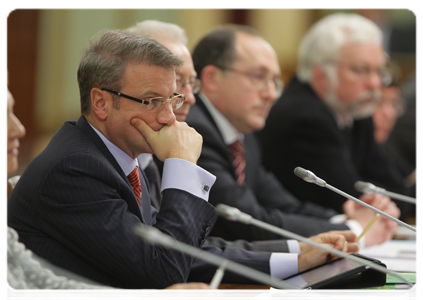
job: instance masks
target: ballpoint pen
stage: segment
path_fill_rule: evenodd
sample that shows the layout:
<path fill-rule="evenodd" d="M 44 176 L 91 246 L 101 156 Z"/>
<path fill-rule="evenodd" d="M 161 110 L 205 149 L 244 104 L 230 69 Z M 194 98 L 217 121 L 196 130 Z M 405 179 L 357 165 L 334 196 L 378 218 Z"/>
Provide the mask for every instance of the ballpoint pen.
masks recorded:
<path fill-rule="evenodd" d="M 210 284 L 210 288 L 213 289 L 217 289 L 223 277 L 226 264 L 226 260 L 217 270 Z"/>
<path fill-rule="evenodd" d="M 380 214 L 376 214 L 374 217 L 364 229 L 363 231 L 357 239 L 357 243 L 360 240 L 369 229 L 376 220 L 378 219 L 379 215 Z"/>

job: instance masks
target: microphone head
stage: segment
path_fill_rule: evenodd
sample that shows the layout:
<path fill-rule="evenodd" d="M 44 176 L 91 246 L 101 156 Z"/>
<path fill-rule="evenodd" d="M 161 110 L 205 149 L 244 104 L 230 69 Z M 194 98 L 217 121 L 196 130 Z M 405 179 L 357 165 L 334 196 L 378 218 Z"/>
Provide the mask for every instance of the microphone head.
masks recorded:
<path fill-rule="evenodd" d="M 310 174 L 311 172 L 305 169 L 300 167 L 296 167 L 294 170 L 294 174 L 304 180 L 308 182 L 313 182 L 313 178 L 311 174 Z"/>
<path fill-rule="evenodd" d="M 215 209 L 219 216 L 231 221 L 236 221 L 248 224 L 251 222 L 252 218 L 251 216 L 242 212 L 238 209 L 224 204 L 218 204 Z"/>
<path fill-rule="evenodd" d="M 227 205 L 223 204 L 218 204 L 215 209 L 218 215 L 229 220 L 233 221 L 237 221 L 239 217 L 240 212 L 237 208 L 231 207 Z"/>
<path fill-rule="evenodd" d="M 296 167 L 294 170 L 294 174 L 304 180 L 304 181 L 316 184 L 322 187 L 324 187 L 326 186 L 326 182 L 323 180 L 317 177 L 314 173 L 310 171 L 300 167 Z"/>
<path fill-rule="evenodd" d="M 378 187 L 371 183 L 367 182 L 357 181 L 354 186 L 356 190 L 362 192 L 362 193 L 373 194 L 377 193 L 380 194 L 384 195 L 388 195 L 388 192 L 384 189 L 380 187 Z"/>
<path fill-rule="evenodd" d="M 357 191 L 364 193 L 371 194 L 375 193 L 375 187 L 373 184 L 366 182 L 360 181 L 356 181 L 358 182 L 355 182 L 354 186 Z"/>

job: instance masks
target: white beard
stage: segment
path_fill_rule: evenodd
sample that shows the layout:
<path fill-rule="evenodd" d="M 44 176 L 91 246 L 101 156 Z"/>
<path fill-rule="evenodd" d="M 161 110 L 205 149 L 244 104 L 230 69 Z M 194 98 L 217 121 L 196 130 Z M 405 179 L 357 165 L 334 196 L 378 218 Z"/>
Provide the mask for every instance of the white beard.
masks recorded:
<path fill-rule="evenodd" d="M 350 116 L 354 119 L 360 119 L 372 116 L 375 109 L 381 98 L 381 90 L 369 90 L 371 91 L 366 91 L 359 95 L 355 101 L 353 105 L 348 108 L 348 112 Z"/>
<path fill-rule="evenodd" d="M 326 96 L 323 100 L 330 108 L 334 113 L 342 117 L 342 119 L 354 119 L 354 120 L 366 118 L 372 116 L 375 109 L 381 98 L 381 90 L 369 90 L 362 93 L 354 100 L 352 105 L 347 106 L 342 102 L 339 99 L 336 94 L 336 86 L 332 85 Z"/>

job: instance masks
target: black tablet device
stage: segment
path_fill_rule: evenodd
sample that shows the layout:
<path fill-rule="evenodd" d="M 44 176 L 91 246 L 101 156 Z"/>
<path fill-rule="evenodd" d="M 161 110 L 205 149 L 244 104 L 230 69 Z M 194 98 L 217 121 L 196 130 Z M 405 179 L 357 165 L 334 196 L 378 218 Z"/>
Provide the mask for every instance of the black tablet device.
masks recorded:
<path fill-rule="evenodd" d="M 386 274 L 378 271 L 347 258 L 339 258 L 299 273 L 291 276 L 284 279 L 284 281 L 301 289 L 344 289 L 374 287 L 386 285 Z M 356 254 L 352 254 L 358 257 L 362 258 L 386 268 L 386 265 L 375 259 Z"/>

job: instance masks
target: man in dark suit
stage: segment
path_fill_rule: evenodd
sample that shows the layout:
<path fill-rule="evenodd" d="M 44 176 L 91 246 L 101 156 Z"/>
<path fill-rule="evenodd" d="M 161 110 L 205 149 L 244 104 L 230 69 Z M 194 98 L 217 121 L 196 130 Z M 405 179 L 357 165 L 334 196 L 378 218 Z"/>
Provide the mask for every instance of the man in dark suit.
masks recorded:
<path fill-rule="evenodd" d="M 82 115 L 78 121 L 66 122 L 41 154 L 30 163 L 20 179 L 8 202 L 8 222 L 19 234 L 20 240 L 36 254 L 61 267 L 105 285 L 126 288 L 163 288 L 176 283 L 185 282 L 191 269 L 192 257 L 145 243 L 134 236 L 131 228 L 142 223 L 153 226 L 183 242 L 198 247 L 203 244 L 217 217 L 213 207 L 207 202 L 208 192 L 214 181 L 214 176 L 194 165 L 201 150 L 201 137 L 184 123 L 176 122 L 172 110 L 180 106 L 183 96 L 175 94 L 175 69 L 184 62 L 157 42 L 120 31 L 109 30 L 101 33 L 92 39 L 83 56 L 78 71 L 78 81 L 80 86 Z M 165 163 L 165 174 L 171 179 L 178 178 L 182 180 L 167 183 L 163 188 L 163 198 L 160 212 L 155 214 L 150 205 L 149 194 L 143 173 L 139 172 L 136 157 L 143 152 L 156 153 Z M 192 186 L 184 189 L 185 180 L 174 173 L 186 173 Z M 143 99 L 139 101 L 116 96 L 115 91 Z M 138 179 L 127 178 L 133 172 Z M 131 188 L 130 182 L 135 182 L 135 186 Z"/>
<path fill-rule="evenodd" d="M 333 14 L 315 24 L 304 38 L 299 50 L 299 62 L 297 76 L 293 79 L 280 99 L 271 110 L 266 126 L 259 134 L 264 150 L 264 163 L 289 190 L 300 199 L 306 199 L 341 212 L 346 199 L 339 195 L 316 185 L 309 184 L 292 176 L 293 169 L 298 166 L 308 169 L 332 185 L 356 197 L 362 194 L 353 188 L 356 181 L 367 181 L 391 191 L 407 195 L 407 190 L 404 184 L 405 176 L 385 147 L 377 144 L 374 137 L 374 128 L 371 116 L 380 98 L 380 90 L 383 83 L 389 83 L 389 74 L 385 73 L 386 59 L 382 43 L 382 33 L 374 23 L 358 15 L 350 14 Z M 413 205 L 397 201 L 397 205 L 400 209 L 402 218 L 406 217 Z"/>
<path fill-rule="evenodd" d="M 345 212 L 349 220 L 344 224 L 336 224 L 328 220 L 335 215 L 335 211 L 310 203 L 302 203 L 286 190 L 262 165 L 260 147 L 252 132 L 261 129 L 264 125 L 269 110 L 281 91 L 280 72 L 276 53 L 266 41 L 249 27 L 229 25 L 216 28 L 206 35 L 196 46 L 193 53 L 194 67 L 202 82 L 201 92 L 197 96 L 197 104 L 193 106 L 187 118 L 187 123 L 203 136 L 203 149 L 197 164 L 216 175 L 217 179 L 210 196 L 210 202 L 215 205 L 221 202 L 236 207 L 260 220 L 306 236 L 333 229 L 355 229 L 358 235 L 374 216 L 373 212 L 349 202 Z M 211 233 L 229 240 L 241 238 L 247 240 L 274 239 L 276 235 L 255 227 L 219 219 Z M 379 219 L 366 235 L 366 245 L 376 244 L 385 241 L 391 237 L 396 226 L 386 219 Z M 394 215 L 398 213 L 394 204 L 385 197 L 373 196 L 369 201 Z M 232 143 L 237 144 L 242 139 L 244 146 L 245 160 L 238 158 L 231 153 Z M 237 160 L 231 160 L 232 154 Z"/>

